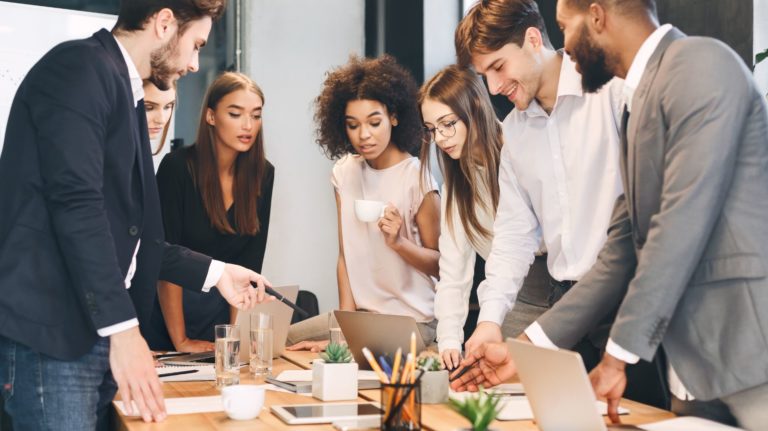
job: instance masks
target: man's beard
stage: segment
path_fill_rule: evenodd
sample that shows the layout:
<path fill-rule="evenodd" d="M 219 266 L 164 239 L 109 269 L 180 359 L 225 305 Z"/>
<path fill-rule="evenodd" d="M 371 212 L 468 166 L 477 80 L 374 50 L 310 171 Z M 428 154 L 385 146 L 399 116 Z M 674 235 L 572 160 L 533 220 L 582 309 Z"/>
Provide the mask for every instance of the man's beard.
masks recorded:
<path fill-rule="evenodd" d="M 173 60 L 175 60 L 178 54 L 178 46 L 179 36 L 177 34 L 168 42 L 151 53 L 150 59 L 151 73 L 149 79 L 156 87 L 162 91 L 166 91 L 172 88 L 173 81 L 172 76 L 179 71 L 173 67 Z"/>
<path fill-rule="evenodd" d="M 604 49 L 594 44 L 589 36 L 586 25 L 582 25 L 580 35 L 577 43 L 573 51 L 574 58 L 577 62 L 581 71 L 581 80 L 584 91 L 592 93 L 597 92 L 600 88 L 614 77 L 606 62 L 606 54 Z"/>

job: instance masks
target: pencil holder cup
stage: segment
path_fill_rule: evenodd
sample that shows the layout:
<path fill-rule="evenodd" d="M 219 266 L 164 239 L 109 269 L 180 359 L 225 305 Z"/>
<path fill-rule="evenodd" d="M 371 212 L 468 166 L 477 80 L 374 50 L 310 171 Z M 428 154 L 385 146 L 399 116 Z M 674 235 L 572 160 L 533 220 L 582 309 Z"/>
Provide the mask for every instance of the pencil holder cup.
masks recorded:
<path fill-rule="evenodd" d="M 396 383 L 392 384 L 382 383 L 380 388 L 382 415 L 380 429 L 390 431 L 413 430 L 421 430 L 421 391 L 418 379 L 415 383 Z"/>

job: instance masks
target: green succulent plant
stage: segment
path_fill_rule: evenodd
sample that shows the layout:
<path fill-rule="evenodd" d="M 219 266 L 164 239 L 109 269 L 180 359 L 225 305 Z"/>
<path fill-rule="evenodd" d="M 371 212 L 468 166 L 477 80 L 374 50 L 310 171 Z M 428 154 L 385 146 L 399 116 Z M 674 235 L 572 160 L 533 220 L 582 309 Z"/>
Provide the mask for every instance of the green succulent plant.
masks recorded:
<path fill-rule="evenodd" d="M 442 369 L 442 363 L 439 356 L 436 352 L 428 351 L 422 351 L 418 356 L 416 362 L 418 368 L 427 371 L 438 371 Z"/>
<path fill-rule="evenodd" d="M 352 355 L 348 347 L 344 345 L 332 343 L 327 346 L 324 352 L 319 355 L 326 363 L 349 363 L 352 359 Z"/>
<path fill-rule="evenodd" d="M 491 422 L 495 419 L 500 410 L 499 405 L 501 398 L 498 394 L 485 392 L 481 386 L 479 392 L 473 396 L 469 396 L 462 401 L 458 401 L 452 398 L 449 399 L 450 406 L 470 422 L 474 431 L 486 431 Z"/>

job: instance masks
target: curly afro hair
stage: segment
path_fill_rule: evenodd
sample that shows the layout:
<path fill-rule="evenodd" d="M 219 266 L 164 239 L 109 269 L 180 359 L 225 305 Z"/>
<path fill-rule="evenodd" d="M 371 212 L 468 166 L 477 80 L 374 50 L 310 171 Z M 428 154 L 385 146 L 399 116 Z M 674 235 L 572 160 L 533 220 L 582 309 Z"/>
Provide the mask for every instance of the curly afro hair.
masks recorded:
<path fill-rule="evenodd" d="M 354 100 L 375 100 L 385 105 L 390 114 L 394 114 L 398 121 L 398 125 L 392 129 L 392 143 L 404 152 L 417 155 L 424 139 L 424 133 L 418 109 L 418 88 L 412 75 L 391 56 L 385 54 L 375 59 L 352 56 L 347 64 L 333 70 L 328 73 L 321 92 L 315 101 L 316 141 L 332 161 L 350 153 L 356 153 L 346 133 L 345 113 L 348 102 Z"/>

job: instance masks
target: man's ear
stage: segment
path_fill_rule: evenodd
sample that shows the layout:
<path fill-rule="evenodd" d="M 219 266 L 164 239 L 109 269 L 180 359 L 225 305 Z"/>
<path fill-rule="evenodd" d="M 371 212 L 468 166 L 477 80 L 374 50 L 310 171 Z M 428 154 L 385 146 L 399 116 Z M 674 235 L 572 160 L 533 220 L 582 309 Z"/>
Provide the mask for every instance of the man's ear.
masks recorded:
<path fill-rule="evenodd" d="M 534 27 L 527 27 L 524 37 L 524 44 L 528 44 L 535 52 L 538 52 L 544 45 L 542 36 L 541 32 L 538 28 Z"/>
<path fill-rule="evenodd" d="M 594 32 L 598 34 L 603 32 L 605 30 L 606 22 L 606 12 L 604 8 L 601 4 L 596 3 L 592 3 L 589 7 L 587 15 L 587 25 L 591 27 Z"/>
<path fill-rule="evenodd" d="M 172 10 L 168 8 L 164 8 L 154 14 L 150 19 L 150 23 L 154 32 L 157 37 L 166 42 L 174 35 L 177 28 L 177 22 Z"/>

